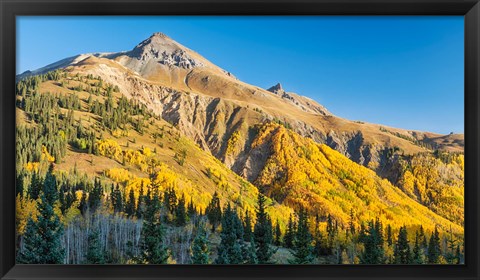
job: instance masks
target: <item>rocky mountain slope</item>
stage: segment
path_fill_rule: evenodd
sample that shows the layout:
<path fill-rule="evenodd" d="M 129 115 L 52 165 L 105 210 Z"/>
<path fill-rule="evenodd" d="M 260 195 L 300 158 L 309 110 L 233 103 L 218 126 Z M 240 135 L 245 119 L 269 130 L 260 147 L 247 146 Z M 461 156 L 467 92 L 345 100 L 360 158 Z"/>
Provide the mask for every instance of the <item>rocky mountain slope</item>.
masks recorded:
<path fill-rule="evenodd" d="M 267 90 L 241 82 L 230 73 L 216 66 L 200 55 L 176 42 L 162 33 L 155 33 L 130 51 L 115 53 L 87 54 L 64 60 L 38 70 L 20 75 L 18 78 L 58 68 L 62 68 L 73 74 L 100 76 L 107 82 L 117 87 L 124 96 L 143 104 L 181 131 L 183 135 L 193 140 L 205 151 L 210 152 L 237 173 L 253 182 L 261 171 L 264 154 L 260 151 L 251 149 L 251 143 L 255 140 L 254 125 L 271 121 L 281 124 L 302 136 L 321 144 L 325 144 L 358 163 L 372 169 L 382 176 L 389 178 L 391 170 L 398 158 L 399 154 L 411 155 L 440 149 L 462 153 L 464 144 L 463 135 L 445 135 L 416 131 L 412 131 L 356 121 L 350 121 L 334 115 L 321 105 L 310 99 L 284 90 L 279 83 Z"/>

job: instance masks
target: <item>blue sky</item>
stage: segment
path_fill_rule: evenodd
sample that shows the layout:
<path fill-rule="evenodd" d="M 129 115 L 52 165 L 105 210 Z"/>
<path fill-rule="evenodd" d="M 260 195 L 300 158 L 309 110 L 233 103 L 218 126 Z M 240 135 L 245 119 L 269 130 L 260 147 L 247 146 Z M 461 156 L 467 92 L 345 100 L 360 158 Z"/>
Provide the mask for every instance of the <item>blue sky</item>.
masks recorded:
<path fill-rule="evenodd" d="M 261 17 L 192 17 L 167 16 L 159 17 L 17 17 L 17 73 L 35 69 L 76 54 L 94 52 L 113 52 L 129 50 L 155 32 L 163 32 L 180 43 L 196 51 L 217 65 L 231 72 L 242 81 L 265 88 L 280 82 L 286 90 L 310 97 L 327 107 L 335 115 L 353 120 L 359 120 L 409 129 L 429 131 L 446 134 L 451 132 L 464 133 L 464 22 L 462 16 L 429 16 L 419 17 L 397 16 L 363 16 Z"/>

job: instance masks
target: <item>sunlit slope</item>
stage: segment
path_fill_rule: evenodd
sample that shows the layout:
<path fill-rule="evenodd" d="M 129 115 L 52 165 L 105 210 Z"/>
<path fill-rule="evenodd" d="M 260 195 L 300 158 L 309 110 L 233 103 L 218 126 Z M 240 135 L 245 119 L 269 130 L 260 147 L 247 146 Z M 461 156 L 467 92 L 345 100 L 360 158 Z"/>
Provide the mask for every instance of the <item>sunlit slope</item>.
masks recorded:
<path fill-rule="evenodd" d="M 151 176 L 161 191 L 172 187 L 176 190 L 178 198 L 185 194 L 186 202 L 192 201 L 203 212 L 214 193 L 218 193 L 222 204 L 230 204 L 243 214 L 248 210 L 254 218 L 258 192 L 256 187 L 230 170 L 210 153 L 202 149 L 192 140 L 184 136 L 176 127 L 156 115 L 146 119 L 139 115 L 126 115 L 131 121 L 122 128 L 110 129 L 102 125 L 102 117 L 89 111 L 89 99 L 104 104 L 107 98 L 102 94 L 91 94 L 87 91 L 105 90 L 109 85 L 98 86 L 99 79 L 67 74 L 67 78 L 56 81 L 43 81 L 38 88 L 39 94 L 46 94 L 61 97 L 78 97 L 81 107 L 71 110 L 74 121 L 73 126 L 82 125 L 85 129 L 95 132 L 98 155 L 90 154 L 70 143 L 65 158 L 55 166 L 58 172 L 69 172 L 74 169 L 91 177 L 98 176 L 115 184 L 119 184 L 124 196 L 127 196 L 132 188 L 137 198 L 141 190 L 145 195 Z M 279 204 L 269 199 L 268 211 L 274 220 L 279 220 L 284 226 L 293 210 Z M 18 125 L 35 126 L 35 123 L 28 118 L 23 110 L 17 109 Z M 120 100 L 124 98 L 122 92 L 113 92 L 113 106 L 117 107 Z M 142 124 L 141 130 L 134 126 L 140 120 Z M 66 114 L 68 110 L 60 108 L 60 113 Z"/>
<path fill-rule="evenodd" d="M 268 151 L 263 168 L 254 182 L 263 192 L 281 203 L 296 208 L 301 205 L 320 215 L 330 214 L 345 227 L 348 223 L 350 211 L 353 209 L 357 221 L 365 221 L 378 218 L 385 224 L 390 224 L 395 228 L 404 225 L 408 227 L 422 225 L 429 230 L 438 225 L 444 230 L 451 228 L 456 232 L 463 232 L 463 228 L 438 215 L 409 197 L 386 180 L 379 177 L 373 171 L 354 162 L 325 145 L 316 143 L 310 139 L 302 137 L 291 130 L 277 124 L 270 123 L 258 127 L 258 133 L 252 144 L 252 152 L 259 150 Z"/>

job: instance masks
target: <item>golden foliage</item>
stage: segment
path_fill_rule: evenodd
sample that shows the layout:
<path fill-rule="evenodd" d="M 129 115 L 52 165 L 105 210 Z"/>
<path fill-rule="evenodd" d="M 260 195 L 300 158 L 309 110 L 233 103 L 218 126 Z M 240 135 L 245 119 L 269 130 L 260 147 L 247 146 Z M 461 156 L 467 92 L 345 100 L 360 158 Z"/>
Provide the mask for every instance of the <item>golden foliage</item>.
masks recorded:
<path fill-rule="evenodd" d="M 120 146 L 115 140 L 111 139 L 101 139 L 103 140 L 98 140 L 96 144 L 97 144 L 98 153 L 103 156 L 105 156 L 112 159 L 118 160 L 122 159 L 120 158 L 122 151 L 122 150 Z"/>
<path fill-rule="evenodd" d="M 445 230 L 452 226 L 455 232 L 463 232 L 463 228 L 441 217 L 410 198 L 397 188 L 384 179 L 379 178 L 373 171 L 350 160 L 338 152 L 325 145 L 319 144 L 308 138 L 302 137 L 294 132 L 274 123 L 269 123 L 259 127 L 257 136 L 252 145 L 253 147 L 268 144 L 271 152 L 262 171 L 255 182 L 258 186 L 265 190 L 268 195 L 285 205 L 296 208 L 302 206 L 314 213 L 321 215 L 331 214 L 340 225 L 347 226 L 351 208 L 357 213 L 355 223 L 361 223 L 378 217 L 385 225 L 390 224 L 394 229 L 404 225 L 411 227 L 422 224 L 426 229 L 431 230 L 437 225 Z"/>
<path fill-rule="evenodd" d="M 37 221 L 37 217 L 38 211 L 36 206 L 37 202 L 34 200 L 29 199 L 20 197 L 20 195 L 19 194 L 16 198 L 16 226 L 17 232 L 18 234 L 23 235 L 25 230 L 25 227 L 29 218 L 31 217 L 34 221 Z"/>

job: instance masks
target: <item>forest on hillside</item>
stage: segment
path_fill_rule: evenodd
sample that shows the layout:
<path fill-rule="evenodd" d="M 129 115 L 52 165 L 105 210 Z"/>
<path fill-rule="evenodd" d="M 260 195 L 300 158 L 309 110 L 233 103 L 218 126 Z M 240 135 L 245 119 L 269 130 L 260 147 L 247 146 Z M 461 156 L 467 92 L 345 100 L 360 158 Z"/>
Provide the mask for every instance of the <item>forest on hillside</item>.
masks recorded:
<path fill-rule="evenodd" d="M 17 105 L 16 196 L 17 262 L 31 264 L 340 264 L 464 264 L 463 213 L 463 154 L 440 151 L 404 156 L 397 164 L 398 175 L 394 183 L 380 178 L 371 170 L 357 164 L 333 150 L 294 133 L 286 124 L 267 122 L 251 128 L 256 134 L 252 149 L 268 145 L 270 154 L 256 181 L 249 182 L 227 168 L 216 158 L 202 150 L 192 141 L 182 136 L 172 123 L 167 122 L 143 105 L 123 96 L 118 88 L 97 77 L 58 70 L 18 80 L 16 88 Z M 231 135 L 229 151 L 235 152 L 236 133 Z M 409 213 L 422 215 L 418 217 L 408 217 Z"/>

